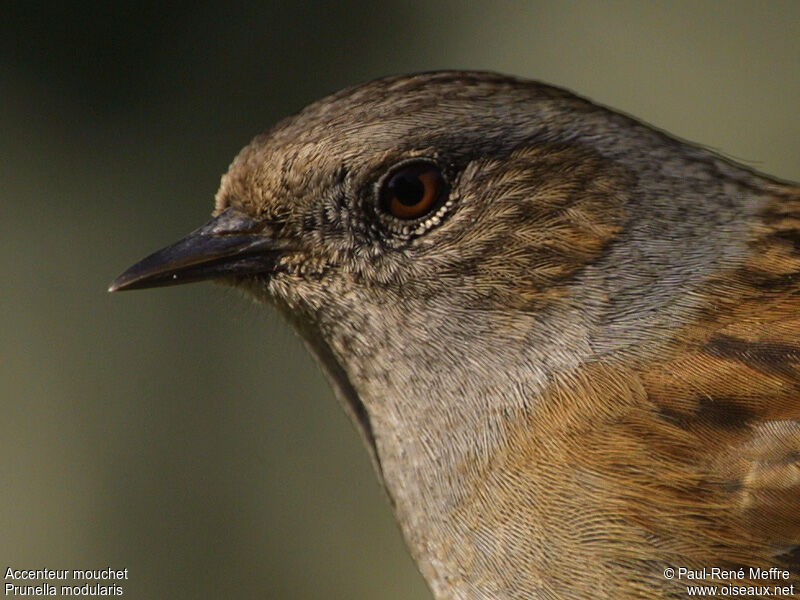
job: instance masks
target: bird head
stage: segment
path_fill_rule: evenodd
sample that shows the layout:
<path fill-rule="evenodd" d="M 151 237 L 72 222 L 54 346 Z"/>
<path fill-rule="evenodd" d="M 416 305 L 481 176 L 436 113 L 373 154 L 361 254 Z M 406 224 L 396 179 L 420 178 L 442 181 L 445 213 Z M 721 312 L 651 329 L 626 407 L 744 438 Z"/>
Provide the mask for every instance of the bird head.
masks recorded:
<path fill-rule="evenodd" d="M 455 347 L 485 335 L 488 342 L 498 327 L 524 338 L 532 320 L 549 323 L 542 315 L 562 311 L 576 302 L 570 288 L 585 266 L 600 257 L 622 225 L 627 174 L 590 142 L 607 123 L 597 117 L 606 111 L 566 92 L 545 85 L 488 73 L 443 72 L 379 80 L 338 93 L 314 104 L 254 139 L 236 158 L 222 179 L 213 220 L 182 240 L 150 256 L 121 275 L 111 287 L 113 291 L 214 279 L 240 287 L 277 306 L 305 329 L 349 339 L 350 349 L 372 354 L 376 340 L 397 337 L 396 345 L 407 346 L 418 330 L 417 347 L 442 344 L 445 334 Z"/>
<path fill-rule="evenodd" d="M 386 426 L 398 436 L 425 424 L 426 412 L 436 406 L 448 419 L 454 410 L 481 418 L 501 405 L 526 404 L 555 372 L 568 370 L 593 356 L 619 349 L 638 349 L 676 325 L 698 300 L 685 292 L 706 279 L 715 257 L 741 253 L 742 202 L 732 201 L 720 174 L 727 164 L 631 119 L 548 85 L 490 73 L 438 72 L 378 80 L 325 97 L 257 137 L 239 153 L 222 179 L 213 219 L 190 235 L 139 262 L 114 281 L 112 291 L 212 279 L 235 286 L 279 308 L 298 329 L 351 406 L 363 406 L 375 420 L 400 412 L 406 420 Z"/>

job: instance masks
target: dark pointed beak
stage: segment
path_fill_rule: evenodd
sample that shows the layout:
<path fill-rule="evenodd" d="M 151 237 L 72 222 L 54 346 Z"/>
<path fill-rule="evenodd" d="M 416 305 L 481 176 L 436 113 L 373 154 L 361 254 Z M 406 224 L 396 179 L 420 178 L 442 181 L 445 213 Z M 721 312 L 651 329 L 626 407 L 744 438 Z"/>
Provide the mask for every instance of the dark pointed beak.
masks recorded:
<path fill-rule="evenodd" d="M 206 224 L 182 239 L 150 255 L 128 269 L 113 281 L 109 288 L 110 292 L 180 284 L 235 275 L 269 273 L 273 271 L 277 260 L 286 248 L 274 238 L 263 223 L 228 208 Z"/>

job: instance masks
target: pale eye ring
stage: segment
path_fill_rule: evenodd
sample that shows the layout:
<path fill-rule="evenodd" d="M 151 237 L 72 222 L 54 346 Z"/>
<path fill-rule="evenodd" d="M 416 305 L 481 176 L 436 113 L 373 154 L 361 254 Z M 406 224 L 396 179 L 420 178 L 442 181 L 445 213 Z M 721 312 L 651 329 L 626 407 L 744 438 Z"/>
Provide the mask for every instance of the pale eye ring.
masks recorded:
<path fill-rule="evenodd" d="M 383 181 L 380 192 L 380 206 L 383 211 L 400 220 L 411 220 L 418 219 L 430 213 L 440 205 L 446 190 L 445 180 L 438 166 L 428 161 L 405 164 L 398 168 Z"/>

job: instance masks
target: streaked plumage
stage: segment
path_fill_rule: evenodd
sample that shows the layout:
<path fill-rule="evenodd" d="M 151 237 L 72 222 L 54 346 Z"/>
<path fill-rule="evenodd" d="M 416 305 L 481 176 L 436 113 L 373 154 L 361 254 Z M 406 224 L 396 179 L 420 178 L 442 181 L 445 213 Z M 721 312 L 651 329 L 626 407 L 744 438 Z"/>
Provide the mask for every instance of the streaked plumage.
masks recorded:
<path fill-rule="evenodd" d="M 800 188 L 767 178 L 560 89 L 490 73 L 442 72 L 384 79 L 335 94 L 289 118 L 245 147 L 222 180 L 213 226 L 134 267 L 114 284 L 117 289 L 217 277 L 279 307 L 309 344 L 367 443 L 412 553 L 439 600 L 685 598 L 691 581 L 664 578 L 665 568 L 789 569 L 788 581 L 736 580 L 735 585 L 800 585 Z M 439 170 L 448 187 L 447 199 L 413 222 L 387 215 L 377 196 L 386 177 L 409 162 Z"/>

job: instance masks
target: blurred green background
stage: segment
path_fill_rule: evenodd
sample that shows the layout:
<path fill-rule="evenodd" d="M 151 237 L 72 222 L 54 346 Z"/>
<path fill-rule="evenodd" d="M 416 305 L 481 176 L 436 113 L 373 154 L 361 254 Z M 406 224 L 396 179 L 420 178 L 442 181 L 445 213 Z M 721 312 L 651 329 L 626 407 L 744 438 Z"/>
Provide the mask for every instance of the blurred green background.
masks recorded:
<path fill-rule="evenodd" d="M 407 554 L 360 442 L 301 343 L 277 316 L 228 290 L 207 284 L 111 296 L 104 291 L 111 279 L 137 259 L 206 221 L 221 172 L 254 134 L 319 97 L 356 82 L 391 73 L 442 68 L 492 69 L 560 84 L 781 178 L 800 180 L 800 2 L 553 2 L 343 2 L 109 3 L 3 2 L 0 29 L 0 179 L 5 215 L 0 221 L 1 306 L 0 324 L 0 568 L 129 568 L 124 596 L 135 598 L 417 599 L 431 597 Z"/>

